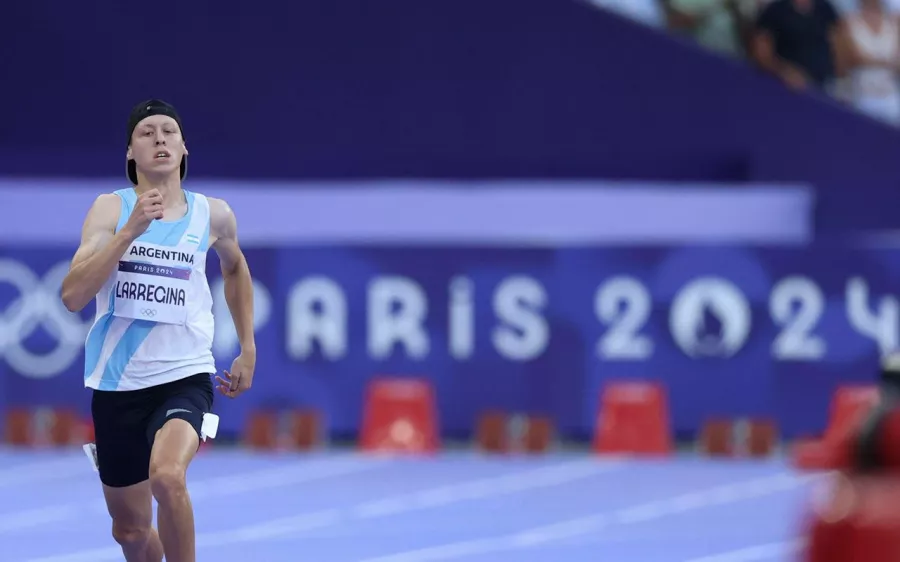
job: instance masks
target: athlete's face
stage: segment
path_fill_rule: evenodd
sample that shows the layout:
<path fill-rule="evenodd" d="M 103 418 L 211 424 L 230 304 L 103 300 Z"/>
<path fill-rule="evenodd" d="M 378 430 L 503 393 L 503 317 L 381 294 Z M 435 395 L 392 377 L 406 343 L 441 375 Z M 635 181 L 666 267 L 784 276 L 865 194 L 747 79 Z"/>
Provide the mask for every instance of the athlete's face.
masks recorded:
<path fill-rule="evenodd" d="M 170 117 L 163 115 L 155 115 L 146 118 L 139 122 L 132 133 L 131 144 L 127 152 L 126 158 L 134 160 L 138 169 L 146 174 L 161 175 L 178 171 L 183 155 L 187 154 L 187 149 L 176 121 Z"/>

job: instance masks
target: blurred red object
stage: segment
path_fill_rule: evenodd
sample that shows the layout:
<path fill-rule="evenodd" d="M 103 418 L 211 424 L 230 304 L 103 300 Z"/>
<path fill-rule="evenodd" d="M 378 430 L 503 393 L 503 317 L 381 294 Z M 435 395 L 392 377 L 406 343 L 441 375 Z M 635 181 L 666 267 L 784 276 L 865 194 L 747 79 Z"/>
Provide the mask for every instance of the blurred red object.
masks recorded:
<path fill-rule="evenodd" d="M 793 452 L 795 465 L 802 470 L 820 470 L 833 468 L 835 447 L 846 440 L 852 432 L 858 429 L 862 421 L 879 402 L 881 393 L 877 385 L 855 385 L 843 385 L 837 389 L 831 403 L 828 424 L 822 439 L 804 440 L 795 444 Z"/>
<path fill-rule="evenodd" d="M 875 471 L 880 475 L 892 475 L 896 478 L 900 478 L 900 408 L 893 408 L 885 413 L 874 435 L 874 444 L 878 465 Z M 862 420 L 845 426 L 834 433 L 831 443 L 825 449 L 827 460 L 822 468 L 830 470 L 840 470 L 855 473 L 860 472 L 859 460 L 860 448 L 860 431 L 863 425 L 868 422 L 865 415 Z"/>
<path fill-rule="evenodd" d="M 829 467 L 838 470 L 823 485 L 814 501 L 807 533 L 808 542 L 803 560 L 809 562 L 900 562 L 900 409 L 894 408 L 886 412 L 872 435 L 875 465 L 861 470 L 860 425 L 855 424 L 844 429 L 830 450 Z"/>
<path fill-rule="evenodd" d="M 803 557 L 804 562 L 895 562 L 900 560 L 900 479 L 893 475 L 866 476 L 841 473 L 826 483 L 814 501 L 807 533 L 808 539 Z"/>

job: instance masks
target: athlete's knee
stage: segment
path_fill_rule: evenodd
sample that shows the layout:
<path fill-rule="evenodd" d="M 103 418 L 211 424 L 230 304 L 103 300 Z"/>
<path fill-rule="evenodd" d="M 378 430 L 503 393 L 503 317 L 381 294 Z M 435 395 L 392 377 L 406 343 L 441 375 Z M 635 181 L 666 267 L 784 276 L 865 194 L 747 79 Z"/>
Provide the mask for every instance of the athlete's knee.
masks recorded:
<path fill-rule="evenodd" d="M 176 497 L 186 492 L 186 467 L 174 462 L 165 462 L 150 465 L 150 479 L 151 489 L 154 496 L 159 501 L 166 501 L 167 499 Z"/>
<path fill-rule="evenodd" d="M 151 534 L 151 525 L 138 525 L 131 523 L 124 523 L 114 520 L 113 522 L 112 533 L 115 541 L 127 550 L 138 548 L 144 546 L 149 541 Z"/>

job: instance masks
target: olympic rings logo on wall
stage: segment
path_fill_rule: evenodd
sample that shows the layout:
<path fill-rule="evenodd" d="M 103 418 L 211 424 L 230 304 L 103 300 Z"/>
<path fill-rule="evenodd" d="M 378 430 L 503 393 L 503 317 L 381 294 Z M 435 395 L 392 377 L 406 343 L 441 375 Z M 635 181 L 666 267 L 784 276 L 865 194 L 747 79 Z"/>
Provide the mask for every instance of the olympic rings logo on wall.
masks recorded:
<path fill-rule="evenodd" d="M 61 302 L 60 293 L 62 282 L 69 269 L 69 261 L 61 262 L 50 269 L 42 279 L 28 267 L 17 261 L 0 258 L 0 285 L 11 285 L 19 295 L 0 314 L 0 356 L 14 370 L 26 378 L 43 379 L 57 376 L 72 365 L 82 352 L 86 336 L 93 321 L 83 321 L 79 315 L 68 311 Z M 31 352 L 23 343 L 40 328 L 57 341 L 52 351 L 44 353 Z"/>

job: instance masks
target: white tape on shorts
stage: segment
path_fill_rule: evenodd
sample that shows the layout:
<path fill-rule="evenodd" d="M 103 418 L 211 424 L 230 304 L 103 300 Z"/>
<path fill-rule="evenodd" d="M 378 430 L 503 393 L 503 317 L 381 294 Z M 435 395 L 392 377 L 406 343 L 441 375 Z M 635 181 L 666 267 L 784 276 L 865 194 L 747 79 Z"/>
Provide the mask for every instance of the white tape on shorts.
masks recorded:
<path fill-rule="evenodd" d="M 94 443 L 88 443 L 82 446 L 85 453 L 89 459 L 93 468 L 95 472 L 99 472 L 99 465 L 96 446 Z"/>
<path fill-rule="evenodd" d="M 210 413 L 205 413 L 202 418 L 201 431 L 201 439 L 205 442 L 207 438 L 214 439 L 216 436 L 219 423 L 219 418 L 217 415 Z"/>

